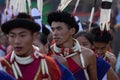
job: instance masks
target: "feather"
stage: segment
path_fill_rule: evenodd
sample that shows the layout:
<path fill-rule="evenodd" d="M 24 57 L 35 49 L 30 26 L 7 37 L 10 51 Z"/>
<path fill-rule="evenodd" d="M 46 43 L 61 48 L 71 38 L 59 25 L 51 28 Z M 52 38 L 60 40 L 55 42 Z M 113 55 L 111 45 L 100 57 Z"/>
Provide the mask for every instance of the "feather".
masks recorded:
<path fill-rule="evenodd" d="M 62 7 L 61 5 L 61 11 L 63 11 L 68 5 L 72 0 L 66 0 L 66 1 L 63 5 Z"/>
<path fill-rule="evenodd" d="M 74 15 L 79 4 L 80 0 L 77 0 L 75 6 L 74 11 L 73 9 L 73 13 Z"/>
<path fill-rule="evenodd" d="M 89 22 L 89 30 L 90 30 L 93 19 L 95 8 L 97 0 L 94 0 L 94 4 L 92 8 L 89 20 L 90 24 Z"/>
<path fill-rule="evenodd" d="M 61 0 L 61 3 L 59 5 L 57 10 L 59 11 L 63 11 L 68 5 L 72 0 Z"/>
<path fill-rule="evenodd" d="M 110 26 L 110 22 L 109 24 L 111 15 L 111 10 L 112 0 L 102 0 L 101 10 L 100 15 L 100 29 L 103 31 L 106 27 L 106 31 L 107 30 L 111 29 L 109 28 Z"/>
<path fill-rule="evenodd" d="M 43 6 L 43 0 L 37 0 L 37 7 L 40 12 L 41 18 L 42 20 L 42 16 Z"/>
<path fill-rule="evenodd" d="M 28 4 L 29 13 L 30 13 L 31 7 L 31 0 L 27 0 Z"/>
<path fill-rule="evenodd" d="M 26 6 L 26 0 L 19 0 L 18 5 L 18 12 L 23 12 L 27 13 Z"/>

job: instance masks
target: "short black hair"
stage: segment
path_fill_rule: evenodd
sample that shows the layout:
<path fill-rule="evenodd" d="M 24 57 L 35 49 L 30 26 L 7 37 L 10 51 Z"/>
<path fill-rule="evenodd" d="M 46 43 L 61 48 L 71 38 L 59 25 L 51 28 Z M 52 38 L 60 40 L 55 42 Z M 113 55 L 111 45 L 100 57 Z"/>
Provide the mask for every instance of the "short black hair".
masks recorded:
<path fill-rule="evenodd" d="M 50 30 L 47 28 L 46 27 L 43 23 L 42 25 L 42 33 L 47 36 L 50 34 Z"/>
<path fill-rule="evenodd" d="M 63 22 L 67 24 L 68 26 L 68 28 L 75 28 L 76 32 L 74 33 L 77 33 L 79 29 L 79 27 L 76 21 L 75 20 L 74 16 L 71 14 L 67 12 L 62 12 L 64 11 L 60 12 L 59 11 L 57 12 L 53 12 L 48 15 L 47 21 L 50 26 L 51 26 L 51 25 L 53 21 L 58 22 Z"/>
<path fill-rule="evenodd" d="M 109 43 L 109 41 L 112 41 L 113 37 L 110 33 L 110 32 L 105 29 L 102 31 L 101 32 L 100 27 L 96 27 L 94 28 L 90 31 L 93 36 L 94 40 L 94 42 L 107 43 Z"/>
<path fill-rule="evenodd" d="M 47 36 L 41 32 L 39 32 L 38 39 L 43 45 L 46 45 L 48 42 Z"/>

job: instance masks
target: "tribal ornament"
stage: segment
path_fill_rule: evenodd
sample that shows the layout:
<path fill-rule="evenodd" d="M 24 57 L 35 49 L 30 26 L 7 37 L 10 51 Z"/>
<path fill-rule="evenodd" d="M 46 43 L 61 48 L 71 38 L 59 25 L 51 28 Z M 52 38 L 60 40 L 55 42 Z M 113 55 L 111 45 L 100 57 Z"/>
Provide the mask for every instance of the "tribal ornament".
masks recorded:
<path fill-rule="evenodd" d="M 43 55 L 36 50 L 35 51 L 33 54 L 33 55 L 23 58 L 20 57 L 16 55 L 14 51 L 13 50 L 11 56 L 10 61 L 12 64 L 12 68 L 15 78 L 18 79 L 18 77 L 23 78 L 23 76 L 19 67 L 17 63 L 21 64 L 22 65 L 26 65 L 32 63 L 34 60 L 34 58 L 38 58 L 41 57 L 41 66 L 42 74 L 43 76 L 47 74 L 48 76 L 49 74 L 47 63 Z M 48 78 L 50 77 L 49 75 Z M 34 48 L 35 48 L 35 47 L 34 46 Z"/>
<path fill-rule="evenodd" d="M 74 47 L 70 48 L 72 49 L 66 48 L 62 49 L 57 47 L 55 43 L 52 45 L 55 52 L 56 53 L 59 55 L 64 56 L 66 58 L 72 57 L 73 56 L 77 54 L 77 52 L 81 52 L 81 46 L 80 46 L 78 41 L 75 39 L 74 38 L 75 43 Z"/>
<path fill-rule="evenodd" d="M 111 12 L 112 0 L 102 0 L 101 8 L 100 17 L 100 27 L 101 31 L 105 30 L 103 29 L 110 30 L 110 22 Z"/>

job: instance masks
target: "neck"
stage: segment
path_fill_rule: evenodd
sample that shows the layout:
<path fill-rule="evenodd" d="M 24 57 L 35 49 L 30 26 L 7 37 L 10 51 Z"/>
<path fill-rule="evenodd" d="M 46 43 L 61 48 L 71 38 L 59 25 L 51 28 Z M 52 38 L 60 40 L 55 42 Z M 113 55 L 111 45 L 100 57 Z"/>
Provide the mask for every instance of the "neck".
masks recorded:
<path fill-rule="evenodd" d="M 74 42 L 74 46 L 72 47 L 69 48 L 72 49 L 74 52 L 79 51 L 81 52 L 81 47 L 79 43 L 75 38 L 73 44 Z M 63 48 L 58 47 L 55 43 L 53 46 L 54 51 L 57 53 L 61 53 L 62 50 L 60 49 L 65 48 L 67 49 L 69 47 L 61 47 Z"/>
<path fill-rule="evenodd" d="M 64 42 L 64 44 L 58 45 L 56 43 L 57 47 L 62 48 L 72 48 L 74 45 L 74 41 L 75 40 L 71 39 L 68 41 Z"/>

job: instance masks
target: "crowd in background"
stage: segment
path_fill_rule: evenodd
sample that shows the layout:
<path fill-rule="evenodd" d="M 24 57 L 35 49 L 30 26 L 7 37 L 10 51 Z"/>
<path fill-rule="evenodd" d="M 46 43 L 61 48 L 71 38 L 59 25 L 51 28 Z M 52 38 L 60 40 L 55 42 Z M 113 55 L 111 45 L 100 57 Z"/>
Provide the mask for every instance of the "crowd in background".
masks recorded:
<path fill-rule="evenodd" d="M 112 24 L 110 25 L 110 30 L 108 32 L 103 33 L 103 36 L 106 35 L 107 33 L 111 33 L 109 34 L 110 37 L 107 36 L 108 38 L 105 36 L 105 38 L 109 39 L 108 42 L 105 43 L 109 44 L 109 46 L 101 48 L 104 52 L 105 53 L 104 55 L 99 54 L 104 58 L 105 58 L 106 61 L 109 63 L 109 62 L 112 62 L 110 64 L 112 67 L 113 69 L 118 75 L 120 77 L 120 1 L 119 0 L 114 0 L 114 4 L 112 8 L 112 13 L 111 13 L 111 21 L 110 22 Z M 89 22 L 88 20 L 90 15 L 90 11 L 89 11 L 91 9 L 92 6 L 91 7 L 89 7 L 90 9 L 88 9 L 88 7 L 85 7 L 83 9 L 79 8 L 77 10 L 76 14 L 78 16 L 78 18 L 81 23 L 80 24 L 82 28 L 82 31 L 80 31 L 73 37 L 76 38 L 79 41 L 80 45 L 84 46 L 96 52 L 95 53 L 99 53 L 99 52 L 97 52 L 97 49 L 99 49 L 100 46 L 101 46 L 101 44 L 98 47 L 96 46 L 97 44 L 95 44 L 95 41 L 93 40 L 93 37 L 94 37 L 94 40 L 95 38 L 98 38 L 95 40 L 100 39 L 101 40 L 103 39 L 104 42 L 104 37 L 101 37 L 102 34 L 100 33 L 101 35 L 98 35 L 95 37 L 94 33 L 95 31 L 93 31 L 93 34 L 92 31 L 91 32 L 89 31 Z M 34 43 L 33 43 L 36 46 L 40 48 L 39 50 L 41 51 L 41 53 L 48 53 L 50 47 L 50 45 L 54 43 L 54 41 L 53 38 L 51 34 L 53 29 L 52 30 L 46 27 L 46 24 L 44 24 L 42 25 L 43 27 L 42 27 L 42 32 L 39 33 L 39 35 L 36 40 L 34 41 Z M 5 55 L 7 55 L 8 53 L 10 53 L 11 50 L 11 46 L 9 45 L 8 36 L 1 31 L 0 29 L 0 58 L 4 57 Z M 99 5 L 97 6 L 97 9 L 95 10 L 95 14 L 94 13 L 93 22 L 91 26 L 91 30 L 92 30 L 92 28 L 96 28 L 96 27 L 99 27 L 100 9 L 99 9 Z M 0 3 L 0 18 L 3 12 L 4 9 L 4 5 L 1 5 L 1 3 Z M 71 7 L 73 7 L 72 2 L 70 8 L 67 9 L 66 11 L 71 12 Z M 43 16 L 47 16 L 47 15 L 49 12 L 46 11 L 46 14 L 44 15 L 44 13 L 43 13 Z M 90 3 L 86 3 L 82 5 L 86 5 L 86 4 L 89 4 L 88 6 L 90 5 Z M 53 11 L 55 7 L 53 7 L 53 3 L 51 3 L 53 8 Z M 105 54 L 107 54 L 107 51 L 109 55 L 105 56 Z M 45 3 L 49 3 L 50 0 L 48 2 Z M 80 12 L 80 11 L 83 11 L 83 12 Z M 48 24 L 47 21 L 45 23 L 47 23 Z M 101 32 L 98 30 L 98 32 Z M 102 46 L 105 44 L 102 44 Z M 84 0 L 83 2 L 86 1 Z M 58 3 L 56 3 L 57 5 Z M 81 10 L 79 11 L 79 9 Z M 0 25 L 2 25 L 1 23 Z M 98 33 L 96 32 L 96 34 Z M 100 36 L 100 38 L 98 36 Z M 102 38 L 102 39 L 100 39 L 100 38 Z M 100 41 L 101 43 L 102 41 Z M 47 0 L 44 1 L 47 1 Z M 51 0 L 54 1 L 54 0 Z M 111 56 L 112 56 L 112 59 Z M 77 21 L 76 22 L 77 23 Z M 99 40 L 98 41 L 99 42 Z M 96 42 L 97 43 L 97 41 Z"/>

